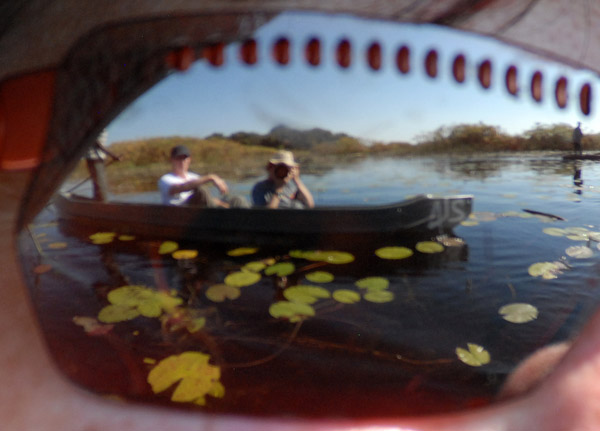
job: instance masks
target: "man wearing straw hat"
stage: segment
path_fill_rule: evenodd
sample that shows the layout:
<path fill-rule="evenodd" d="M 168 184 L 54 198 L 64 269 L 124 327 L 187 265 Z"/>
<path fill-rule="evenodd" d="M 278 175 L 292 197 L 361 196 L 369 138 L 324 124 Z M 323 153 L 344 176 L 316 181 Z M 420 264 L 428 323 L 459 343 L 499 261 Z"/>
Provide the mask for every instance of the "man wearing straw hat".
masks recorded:
<path fill-rule="evenodd" d="M 311 193 L 301 180 L 300 173 L 299 164 L 295 162 L 293 152 L 282 150 L 279 151 L 270 159 L 266 168 L 268 174 L 268 178 L 255 184 L 252 193 L 252 197 L 254 205 L 270 208 L 310 208 L 314 207 L 314 200 Z"/>

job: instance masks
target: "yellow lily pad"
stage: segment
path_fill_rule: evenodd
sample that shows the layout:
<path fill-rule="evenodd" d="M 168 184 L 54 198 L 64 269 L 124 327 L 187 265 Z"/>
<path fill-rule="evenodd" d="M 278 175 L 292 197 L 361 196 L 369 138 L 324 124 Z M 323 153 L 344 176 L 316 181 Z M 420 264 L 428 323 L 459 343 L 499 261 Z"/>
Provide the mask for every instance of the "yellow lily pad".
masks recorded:
<path fill-rule="evenodd" d="M 172 257 L 177 260 L 188 260 L 196 258 L 198 254 L 198 250 L 189 250 L 183 249 L 185 250 L 179 250 L 175 251 L 172 253 Z"/>
<path fill-rule="evenodd" d="M 241 247 L 227 251 L 227 255 L 234 257 L 236 257 L 254 254 L 259 250 L 257 247 Z"/>
<path fill-rule="evenodd" d="M 379 258 L 389 260 L 398 260 L 407 258 L 413 255 L 414 253 L 412 250 L 406 247 L 399 247 L 391 246 L 389 247 L 383 247 L 376 250 L 375 253 Z"/>
<path fill-rule="evenodd" d="M 442 244 L 432 241 L 421 241 L 423 242 L 419 242 L 415 245 L 415 249 L 421 253 L 430 254 L 440 253 L 444 251 L 444 247 Z"/>
<path fill-rule="evenodd" d="M 341 303 L 352 304 L 360 301 L 360 294 L 355 291 L 347 289 L 339 289 L 334 291 L 332 295 L 333 299 Z"/>
<path fill-rule="evenodd" d="M 567 248 L 565 252 L 568 256 L 579 259 L 584 259 L 592 257 L 594 253 L 592 249 L 590 247 L 584 246 L 572 246 Z"/>
<path fill-rule="evenodd" d="M 504 319 L 512 323 L 525 323 L 537 319 L 538 315 L 538 309 L 534 306 L 530 304 L 524 303 L 512 303 L 501 307 L 498 312 Z"/>
<path fill-rule="evenodd" d="M 539 262 L 533 264 L 529 266 L 528 272 L 531 276 L 536 277 L 541 277 L 544 279 L 556 279 L 562 272 L 566 267 L 565 265 L 559 262 Z"/>
<path fill-rule="evenodd" d="M 179 247 L 178 243 L 177 243 L 173 241 L 163 241 L 159 247 L 158 253 L 162 255 L 166 254 L 170 254 L 176 251 Z"/>
<path fill-rule="evenodd" d="M 67 246 L 68 246 L 66 242 L 55 242 L 48 244 L 48 248 L 55 250 L 67 248 Z"/>
<path fill-rule="evenodd" d="M 467 343 L 468 350 L 458 347 L 455 350 L 456 354 L 461 361 L 466 364 L 470 366 L 477 367 L 485 365 L 489 363 L 491 359 L 489 352 L 479 345 L 472 343 Z"/>
<path fill-rule="evenodd" d="M 92 242 L 92 243 L 97 245 L 102 244 L 106 244 L 111 243 L 114 239 L 117 233 L 113 232 L 98 232 L 89 236 L 89 238 Z"/>
<path fill-rule="evenodd" d="M 543 229 L 543 233 L 547 234 L 547 235 L 559 237 L 566 236 L 568 232 L 564 230 L 566 229 L 552 227 L 548 227 Z"/>
<path fill-rule="evenodd" d="M 131 241 L 135 240 L 135 236 L 131 235 L 126 235 L 125 234 L 118 236 L 118 238 L 121 241 L 128 242 L 126 241 Z"/>
<path fill-rule="evenodd" d="M 149 373 L 147 379 L 154 393 L 161 393 L 177 383 L 177 385 L 171 396 L 171 400 L 175 402 L 188 402 L 200 405 L 205 405 L 207 395 L 218 398 L 222 398 L 226 392 L 220 381 L 220 367 L 209 364 L 210 356 L 200 352 L 185 352 L 178 355 L 172 355 L 160 361 Z"/>

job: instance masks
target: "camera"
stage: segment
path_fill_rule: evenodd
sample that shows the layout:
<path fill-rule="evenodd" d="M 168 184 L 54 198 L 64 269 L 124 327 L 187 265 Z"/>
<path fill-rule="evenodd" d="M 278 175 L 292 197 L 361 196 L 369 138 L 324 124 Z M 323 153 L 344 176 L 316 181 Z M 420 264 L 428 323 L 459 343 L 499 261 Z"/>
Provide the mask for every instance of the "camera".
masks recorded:
<path fill-rule="evenodd" d="M 280 163 L 274 166 L 274 173 L 275 177 L 279 179 L 283 179 L 287 177 L 290 171 L 290 169 L 287 165 L 283 163 Z"/>

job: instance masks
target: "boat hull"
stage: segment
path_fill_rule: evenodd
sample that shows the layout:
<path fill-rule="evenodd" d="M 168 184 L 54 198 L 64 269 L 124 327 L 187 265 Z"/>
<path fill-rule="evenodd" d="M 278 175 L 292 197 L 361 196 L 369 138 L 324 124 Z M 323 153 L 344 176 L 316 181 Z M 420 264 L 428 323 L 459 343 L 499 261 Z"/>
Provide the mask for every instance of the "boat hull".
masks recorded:
<path fill-rule="evenodd" d="M 469 216 L 472 209 L 472 196 L 431 197 L 423 195 L 395 204 L 380 206 L 334 207 L 322 207 L 300 210 L 296 209 L 234 208 L 227 209 L 116 202 L 100 202 L 70 194 L 58 194 L 54 200 L 59 216 L 64 222 L 87 226 L 99 230 L 107 230 L 147 237 L 198 240 L 219 240 L 230 241 L 234 239 L 245 241 L 257 238 L 298 237 L 364 235 L 382 235 L 427 233 L 435 235 L 446 233 Z"/>

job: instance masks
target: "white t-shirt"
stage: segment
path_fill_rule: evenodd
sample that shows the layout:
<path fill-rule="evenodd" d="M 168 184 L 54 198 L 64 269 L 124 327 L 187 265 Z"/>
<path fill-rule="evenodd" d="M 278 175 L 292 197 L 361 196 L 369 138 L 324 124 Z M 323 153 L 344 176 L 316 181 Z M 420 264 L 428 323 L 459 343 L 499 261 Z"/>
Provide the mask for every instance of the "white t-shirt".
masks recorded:
<path fill-rule="evenodd" d="M 174 185 L 179 185 L 188 182 L 188 181 L 200 178 L 200 176 L 192 172 L 188 172 L 185 179 L 172 173 L 167 173 L 160 178 L 158 182 L 158 186 L 163 204 L 172 205 L 180 205 L 193 194 L 193 190 L 182 192 L 170 195 L 169 192 L 170 188 Z"/>

